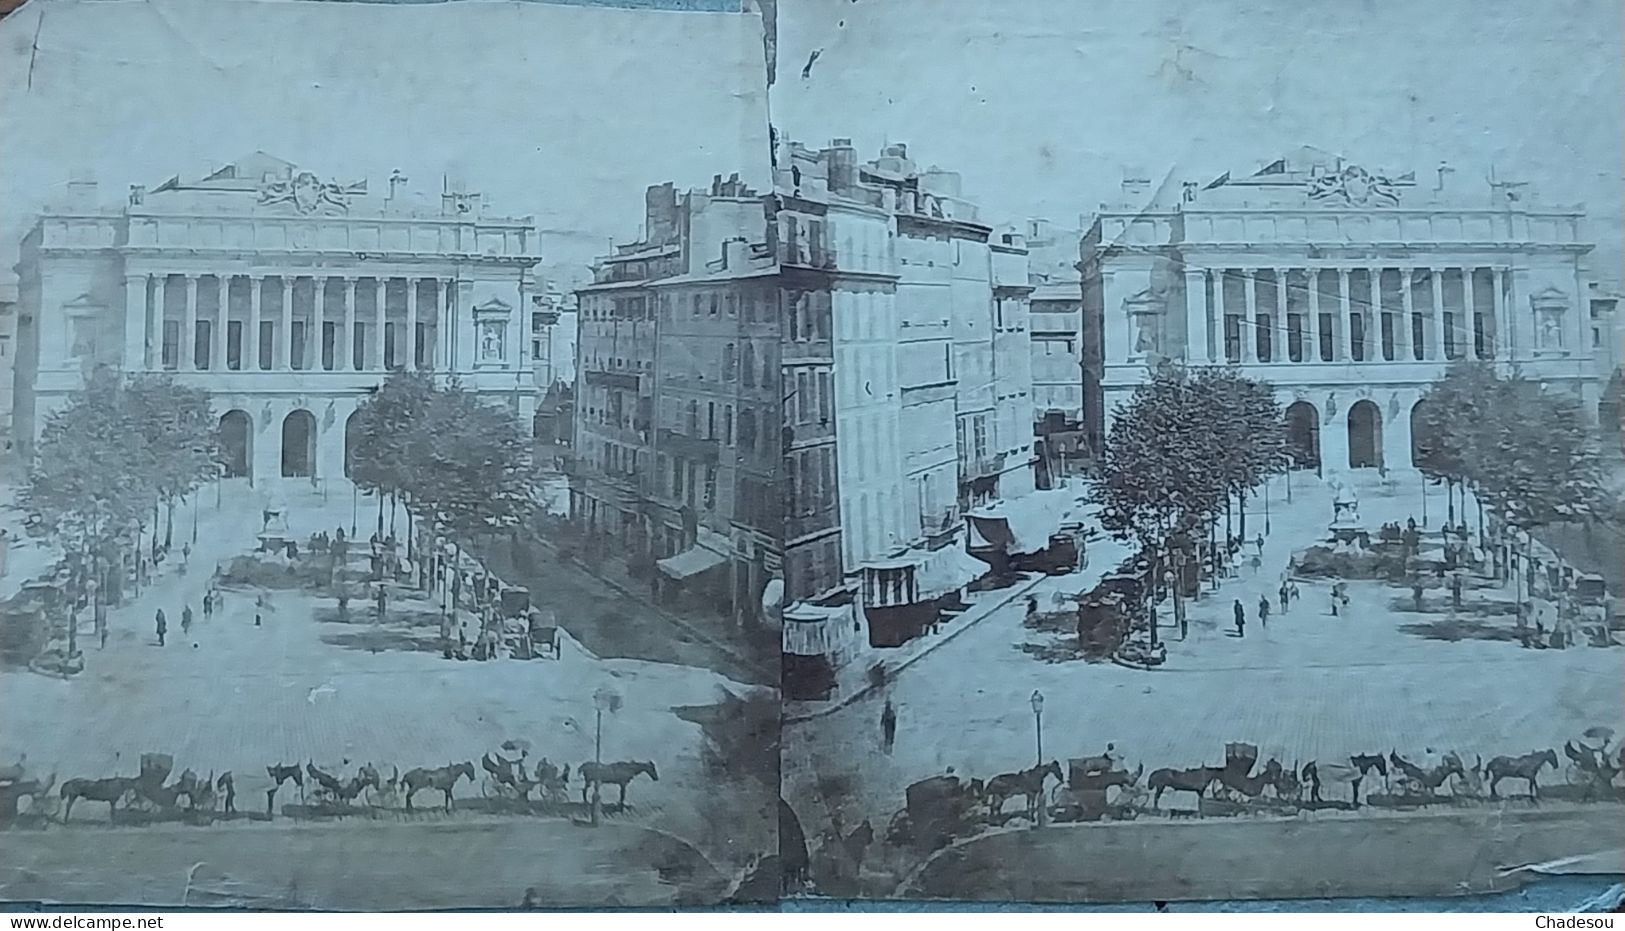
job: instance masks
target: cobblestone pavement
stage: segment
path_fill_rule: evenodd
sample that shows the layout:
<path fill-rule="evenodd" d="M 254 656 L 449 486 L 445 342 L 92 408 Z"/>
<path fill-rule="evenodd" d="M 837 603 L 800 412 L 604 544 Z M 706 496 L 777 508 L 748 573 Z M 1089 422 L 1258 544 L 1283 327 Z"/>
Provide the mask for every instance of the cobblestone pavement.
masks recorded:
<path fill-rule="evenodd" d="M 1043 755 L 1059 759 L 1099 753 L 1112 741 L 1131 767 L 1144 760 L 1148 768 L 1222 763 L 1225 742 L 1248 741 L 1287 764 L 1358 753 L 1458 750 L 1486 758 L 1559 745 L 1591 725 L 1625 725 L 1620 686 L 1625 657 L 1619 649 L 1525 650 L 1503 637 L 1512 618 L 1494 613 L 1509 595 L 1493 586 L 1470 589 L 1461 615 L 1452 620 L 1447 597 L 1430 590 L 1421 615 L 1410 610 L 1410 592 L 1374 583 L 1352 583 L 1348 616 L 1331 618 L 1328 587 L 1301 582 L 1302 600 L 1262 629 L 1255 618 L 1258 596 L 1276 591 L 1291 552 L 1323 537 L 1332 512 L 1326 489 L 1297 478 L 1291 507 L 1272 501 L 1271 529 L 1256 576 L 1248 568 L 1190 607 L 1190 639 L 1181 643 L 1166 610 L 1161 633 L 1169 642 L 1169 663 L 1152 672 L 1078 661 L 1046 661 L 1043 650 L 1062 636 L 1024 629 L 1022 605 L 1013 603 L 900 673 L 887 692 L 899 714 L 895 746 L 889 754 L 880 745 L 883 695 L 870 695 L 832 714 L 785 729 L 785 791 L 812 833 L 831 810 L 843 810 L 848 825 L 868 817 L 881 824 L 900 808 L 907 784 L 948 770 L 983 778 L 1032 765 L 1037 737 L 1030 695 L 1043 692 Z M 1360 505 L 1367 526 L 1404 517 L 1414 501 L 1365 492 Z M 1248 607 L 1246 638 L 1229 635 L 1232 599 Z M 1464 629 L 1476 631 L 1460 639 L 1444 639 Z"/>
<path fill-rule="evenodd" d="M 261 499 L 228 495 L 220 512 L 200 512 L 200 550 L 187 574 L 166 573 L 134 602 L 111 612 L 109 642 L 98 649 L 87 622 L 80 630 L 87 668 L 70 682 L 15 669 L 0 670 L 0 706 L 6 709 L 0 759 L 10 762 L 26 752 L 30 769 L 61 776 L 134 775 L 142 752 L 172 753 L 177 770 L 234 771 L 240 807 L 257 807 L 267 785 L 266 765 L 305 762 L 350 773 L 361 761 L 405 769 L 473 759 L 510 737 L 532 741 L 533 755 L 576 766 L 594 756 L 594 691 L 605 685 L 621 693 L 625 705 L 603 722 L 605 759 L 653 760 L 661 778 L 634 782 L 628 796 L 642 822 L 694 840 L 718 841 L 742 857 L 771 847 L 773 834 L 766 816 L 713 826 L 703 730 L 675 715 L 676 707 L 708 705 L 751 690 L 707 669 L 622 659 L 598 659 L 569 643 L 561 660 L 460 662 L 443 659 L 434 644 L 438 629 L 428 601 L 397 597 L 383 626 L 359 606 L 341 623 L 332 599 L 287 591 L 273 593 L 261 627 L 254 627 L 254 591 L 227 591 L 224 611 L 205 621 L 197 607 L 215 556 L 247 551 L 260 527 Z M 310 494 L 288 496 L 290 530 L 298 535 L 348 522 L 349 500 L 323 502 Z M 157 646 L 152 615 L 161 606 L 169 618 L 168 646 Z M 189 637 L 179 629 L 182 605 L 192 604 L 198 617 Z M 74 819 L 106 820 L 105 805 L 74 811 Z M 457 794 L 478 796 L 479 787 L 464 782 Z"/>

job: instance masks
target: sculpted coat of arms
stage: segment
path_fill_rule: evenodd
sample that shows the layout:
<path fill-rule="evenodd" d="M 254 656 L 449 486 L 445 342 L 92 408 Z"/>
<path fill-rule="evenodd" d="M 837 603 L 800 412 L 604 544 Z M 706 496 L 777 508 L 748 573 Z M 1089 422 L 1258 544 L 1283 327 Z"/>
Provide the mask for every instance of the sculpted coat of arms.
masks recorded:
<path fill-rule="evenodd" d="M 297 213 L 309 215 L 320 213 L 346 213 L 349 208 L 348 197 L 366 192 L 364 182 L 347 185 L 320 181 L 312 171 L 298 171 L 291 179 L 267 181 L 259 191 L 259 206 L 289 205 Z"/>
<path fill-rule="evenodd" d="M 1340 203 L 1356 206 L 1396 206 L 1399 202 L 1398 190 L 1393 180 L 1384 175 L 1374 174 L 1358 166 L 1351 165 L 1339 171 L 1316 176 L 1310 180 L 1308 194 L 1311 201 Z"/>

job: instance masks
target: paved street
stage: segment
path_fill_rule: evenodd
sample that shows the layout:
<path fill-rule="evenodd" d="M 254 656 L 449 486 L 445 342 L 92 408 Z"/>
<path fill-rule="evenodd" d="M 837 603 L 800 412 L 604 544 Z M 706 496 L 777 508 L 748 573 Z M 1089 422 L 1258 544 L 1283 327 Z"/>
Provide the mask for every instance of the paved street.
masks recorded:
<path fill-rule="evenodd" d="M 1503 869 L 1603 851 L 1596 873 L 1625 872 L 1618 840 L 1618 809 L 1599 819 L 1594 810 L 1571 807 L 1561 810 L 1497 812 L 1492 829 L 1484 812 L 1341 816 L 1294 819 L 1240 819 L 1106 823 L 1008 831 L 981 838 L 943 852 L 911 881 L 906 894 L 938 898 L 1015 901 L 1062 900 L 1076 902 L 1328 897 L 1354 895 L 1459 895 L 1505 889 L 1528 878 L 1503 876 Z"/>
<path fill-rule="evenodd" d="M 713 904 L 726 892 L 734 872 L 720 870 L 691 846 L 666 835 L 633 825 L 608 824 L 595 828 L 562 821 L 525 820 L 443 824 L 344 823 L 66 830 L 7 833 L 0 875 L 0 899 L 76 903 L 141 903 L 158 907 L 181 905 L 371 911 L 459 908 L 517 909 L 529 888 L 548 907 L 670 906 Z"/>
<path fill-rule="evenodd" d="M 706 732 L 675 712 L 757 692 L 708 669 L 635 659 L 597 658 L 569 640 L 561 660 L 459 662 L 442 659 L 436 644 L 437 622 L 428 601 L 397 596 L 385 624 L 375 625 L 366 606 L 354 603 L 347 623 L 339 619 L 333 599 L 291 591 L 274 592 L 262 626 L 254 627 L 254 590 L 228 590 L 224 612 L 204 621 L 198 604 L 216 556 L 247 551 L 260 527 L 262 498 L 239 488 L 216 512 L 211 496 L 200 513 L 200 546 L 186 575 L 167 572 L 134 602 L 111 613 L 109 643 L 99 649 L 88 621 L 80 628 L 87 669 L 69 682 L 14 669 L 0 670 L 0 706 L 6 707 L 6 728 L 0 735 L 0 759 L 10 763 L 26 752 L 31 771 L 69 776 L 135 775 L 141 752 L 169 752 L 179 769 L 235 773 L 239 809 L 262 806 L 267 764 L 309 762 L 347 774 L 369 760 L 384 771 L 478 759 L 506 739 L 528 739 L 533 755 L 576 766 L 594 757 L 594 691 L 607 686 L 623 696 L 624 706 L 604 718 L 604 759 L 655 762 L 660 779 L 637 778 L 627 793 L 635 822 L 687 838 L 727 865 L 772 847 L 772 798 L 735 797 L 726 807 L 713 800 L 717 786 Z M 290 529 L 298 537 L 349 522 L 349 494 L 322 500 L 307 489 L 287 493 Z M 161 606 L 169 618 L 168 646 L 157 647 L 152 615 Z M 106 806 L 84 805 L 73 812 L 74 821 L 106 821 Z M 179 629 L 184 604 L 198 612 L 190 637 Z M 479 797 L 479 785 L 462 782 L 459 797 Z M 361 535 L 366 536 L 369 513 L 363 500 Z M 177 518 L 176 559 L 184 525 Z"/>
<path fill-rule="evenodd" d="M 866 697 L 830 715 L 786 728 L 786 794 L 815 833 L 828 811 L 842 810 L 849 825 L 868 817 L 881 825 L 903 805 L 903 789 L 912 782 L 948 771 L 982 778 L 1032 765 L 1036 723 L 1028 700 L 1035 689 L 1044 693 L 1043 738 L 1045 759 L 1098 754 L 1112 741 L 1131 767 L 1218 765 L 1228 741 L 1250 741 L 1288 765 L 1349 754 L 1459 750 L 1470 759 L 1558 746 L 1591 725 L 1625 725 L 1619 683 L 1625 659 L 1618 649 L 1524 650 L 1492 628 L 1511 626 L 1511 617 L 1490 614 L 1507 594 L 1492 587 L 1468 591 L 1465 624 L 1448 624 L 1447 597 L 1432 589 L 1420 615 L 1410 611 L 1410 592 L 1373 583 L 1353 583 L 1348 617 L 1330 617 L 1328 587 L 1303 582 L 1301 601 L 1284 617 L 1272 615 L 1266 631 L 1255 621 L 1258 597 L 1275 591 L 1291 551 L 1323 536 L 1331 515 L 1328 491 L 1297 477 L 1292 508 L 1284 507 L 1278 485 L 1262 567 L 1255 577 L 1248 569 L 1190 607 L 1190 639 L 1181 643 L 1165 609 L 1161 634 L 1170 641 L 1168 665 L 1149 672 L 1073 659 L 1061 648 L 1067 635 L 1026 630 L 1020 601 L 1007 605 L 900 673 L 889 692 L 898 714 L 896 743 L 890 755 L 881 746 L 882 695 Z M 1404 517 L 1415 500 L 1381 496 L 1363 491 L 1360 512 L 1367 527 Z M 1237 597 L 1248 607 L 1246 638 L 1230 636 L 1231 603 Z M 1443 636 L 1465 629 L 1477 631 L 1456 641 Z"/>

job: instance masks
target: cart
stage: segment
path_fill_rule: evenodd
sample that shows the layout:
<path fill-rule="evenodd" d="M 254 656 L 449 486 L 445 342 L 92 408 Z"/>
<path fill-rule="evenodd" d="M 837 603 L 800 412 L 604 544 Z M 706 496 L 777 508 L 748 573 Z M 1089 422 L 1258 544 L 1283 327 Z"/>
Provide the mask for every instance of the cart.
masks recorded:
<path fill-rule="evenodd" d="M 937 849 L 976 830 L 983 793 L 981 780 L 964 781 L 953 775 L 943 775 L 919 781 L 909 786 L 905 792 L 905 808 L 893 817 L 886 834 L 887 842 L 894 845 Z"/>
<path fill-rule="evenodd" d="M 1122 769 L 1109 755 L 1069 759 L 1068 782 L 1052 791 L 1050 817 L 1056 823 L 1109 820 L 1128 820 L 1136 817 L 1143 792 L 1137 787 L 1144 765 L 1131 772 Z"/>

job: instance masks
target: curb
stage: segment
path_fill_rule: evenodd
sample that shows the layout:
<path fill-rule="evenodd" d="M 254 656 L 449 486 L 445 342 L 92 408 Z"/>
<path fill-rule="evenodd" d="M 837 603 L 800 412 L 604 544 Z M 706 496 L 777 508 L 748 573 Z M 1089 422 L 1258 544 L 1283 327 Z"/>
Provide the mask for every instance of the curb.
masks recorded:
<path fill-rule="evenodd" d="M 995 602 L 977 617 L 943 634 L 929 645 L 888 669 L 887 676 L 889 680 L 922 658 L 974 627 L 1001 608 L 1025 594 L 1048 577 L 1040 573 L 1035 577 L 1006 589 L 1007 595 Z M 818 710 L 797 715 L 782 716 L 781 721 L 784 726 L 802 723 L 829 715 L 839 710 L 884 686 L 871 683 Z"/>

